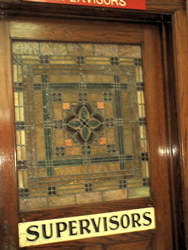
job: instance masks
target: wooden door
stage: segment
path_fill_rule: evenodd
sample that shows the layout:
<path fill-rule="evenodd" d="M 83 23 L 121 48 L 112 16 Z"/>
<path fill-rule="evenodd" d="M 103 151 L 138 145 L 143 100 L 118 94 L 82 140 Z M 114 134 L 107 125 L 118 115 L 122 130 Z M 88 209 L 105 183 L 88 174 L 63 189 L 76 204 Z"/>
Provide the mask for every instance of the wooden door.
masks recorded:
<path fill-rule="evenodd" d="M 115 22 L 76 20 L 56 20 L 28 19 L 12 20 L 6 28 L 10 34 L 8 51 L 12 58 L 12 81 L 8 87 L 14 89 L 14 125 L 15 135 L 11 134 L 8 137 L 12 144 L 16 137 L 16 165 L 18 181 L 17 187 L 9 182 L 4 183 L 6 190 L 13 190 L 12 202 L 8 202 L 6 210 L 12 212 L 12 221 L 27 222 L 79 216 L 85 216 L 143 208 L 154 207 L 155 211 L 156 228 L 152 230 L 147 230 L 103 236 L 87 237 L 83 239 L 53 243 L 38 244 L 25 249 L 39 249 L 100 250 L 104 249 L 111 250 L 133 249 L 145 250 L 154 249 L 158 250 L 173 249 L 172 240 L 173 236 L 171 214 L 166 125 L 167 119 L 165 111 L 164 87 L 160 33 L 158 25 L 140 24 L 132 24 Z M 30 230 L 31 242 L 35 241 L 36 232 Z M 52 238 L 52 231 L 45 231 L 46 239 Z M 9 167 L 13 168 L 13 160 Z M 13 104 L 8 110 L 13 110 Z M 138 217 L 135 223 L 139 225 Z M 71 230 L 75 231 L 75 224 Z M 86 227 L 85 231 L 90 230 Z"/>

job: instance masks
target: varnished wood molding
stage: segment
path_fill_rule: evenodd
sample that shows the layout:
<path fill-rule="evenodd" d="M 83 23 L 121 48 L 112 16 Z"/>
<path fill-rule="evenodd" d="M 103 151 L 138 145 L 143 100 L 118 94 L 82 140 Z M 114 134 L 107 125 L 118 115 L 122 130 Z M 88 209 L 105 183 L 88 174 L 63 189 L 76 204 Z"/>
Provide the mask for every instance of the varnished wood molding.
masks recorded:
<path fill-rule="evenodd" d="M 183 198 L 184 217 L 185 223 L 185 234 L 188 235 L 187 217 L 188 203 L 188 173 L 187 169 L 188 163 L 188 139 L 187 135 L 188 113 L 188 108 L 187 110 L 188 102 L 187 95 L 188 91 L 187 78 L 187 70 L 188 66 L 187 62 L 188 54 L 188 46 L 187 48 L 188 40 L 187 19 L 185 11 L 180 10 L 176 12 L 173 18 L 173 40 L 174 46 L 175 68 L 176 89 L 177 109 L 179 130 L 179 134 L 181 154 L 181 159 L 180 163 L 182 180 Z M 188 240 L 186 243 L 188 248 Z"/>

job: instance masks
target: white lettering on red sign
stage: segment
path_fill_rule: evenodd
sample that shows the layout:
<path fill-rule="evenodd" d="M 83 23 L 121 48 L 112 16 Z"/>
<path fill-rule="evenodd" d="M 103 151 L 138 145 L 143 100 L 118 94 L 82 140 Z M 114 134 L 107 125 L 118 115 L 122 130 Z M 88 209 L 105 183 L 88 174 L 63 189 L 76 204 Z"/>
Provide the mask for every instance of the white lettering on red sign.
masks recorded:
<path fill-rule="evenodd" d="M 80 5 L 100 7 L 118 8 L 135 9 L 139 9 L 143 10 L 146 9 L 146 4 L 145 0 L 23 0 L 26 1 L 37 2 L 50 3 L 61 4 Z"/>

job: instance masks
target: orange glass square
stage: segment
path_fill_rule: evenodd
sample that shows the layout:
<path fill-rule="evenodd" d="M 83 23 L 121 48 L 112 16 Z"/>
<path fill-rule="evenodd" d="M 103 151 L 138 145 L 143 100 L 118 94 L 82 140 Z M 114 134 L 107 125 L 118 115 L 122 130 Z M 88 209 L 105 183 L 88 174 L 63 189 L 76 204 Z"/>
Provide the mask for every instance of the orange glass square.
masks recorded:
<path fill-rule="evenodd" d="M 106 138 L 100 138 L 100 143 L 101 145 L 105 145 L 106 143 Z"/>
<path fill-rule="evenodd" d="M 63 109 L 65 110 L 69 110 L 70 108 L 70 103 L 63 103 Z"/>
<path fill-rule="evenodd" d="M 104 102 L 97 102 L 97 108 L 100 109 L 104 109 Z"/>
<path fill-rule="evenodd" d="M 70 139 L 66 139 L 65 141 L 65 145 L 68 146 L 72 146 L 72 140 Z"/>

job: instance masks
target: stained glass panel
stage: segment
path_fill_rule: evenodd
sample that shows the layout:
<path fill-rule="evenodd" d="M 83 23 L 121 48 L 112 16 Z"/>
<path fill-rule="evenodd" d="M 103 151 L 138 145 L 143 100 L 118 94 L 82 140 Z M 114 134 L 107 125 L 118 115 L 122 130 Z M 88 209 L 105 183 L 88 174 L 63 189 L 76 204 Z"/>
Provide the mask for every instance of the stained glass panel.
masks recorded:
<path fill-rule="evenodd" d="M 27 211 L 52 207 L 61 207 L 70 205 L 145 197 L 150 196 L 149 179 L 148 150 L 146 127 L 146 118 L 141 53 L 141 46 L 79 43 L 31 42 L 14 41 L 12 49 L 13 57 L 13 73 L 15 93 L 15 108 L 18 180 L 20 211 Z"/>

